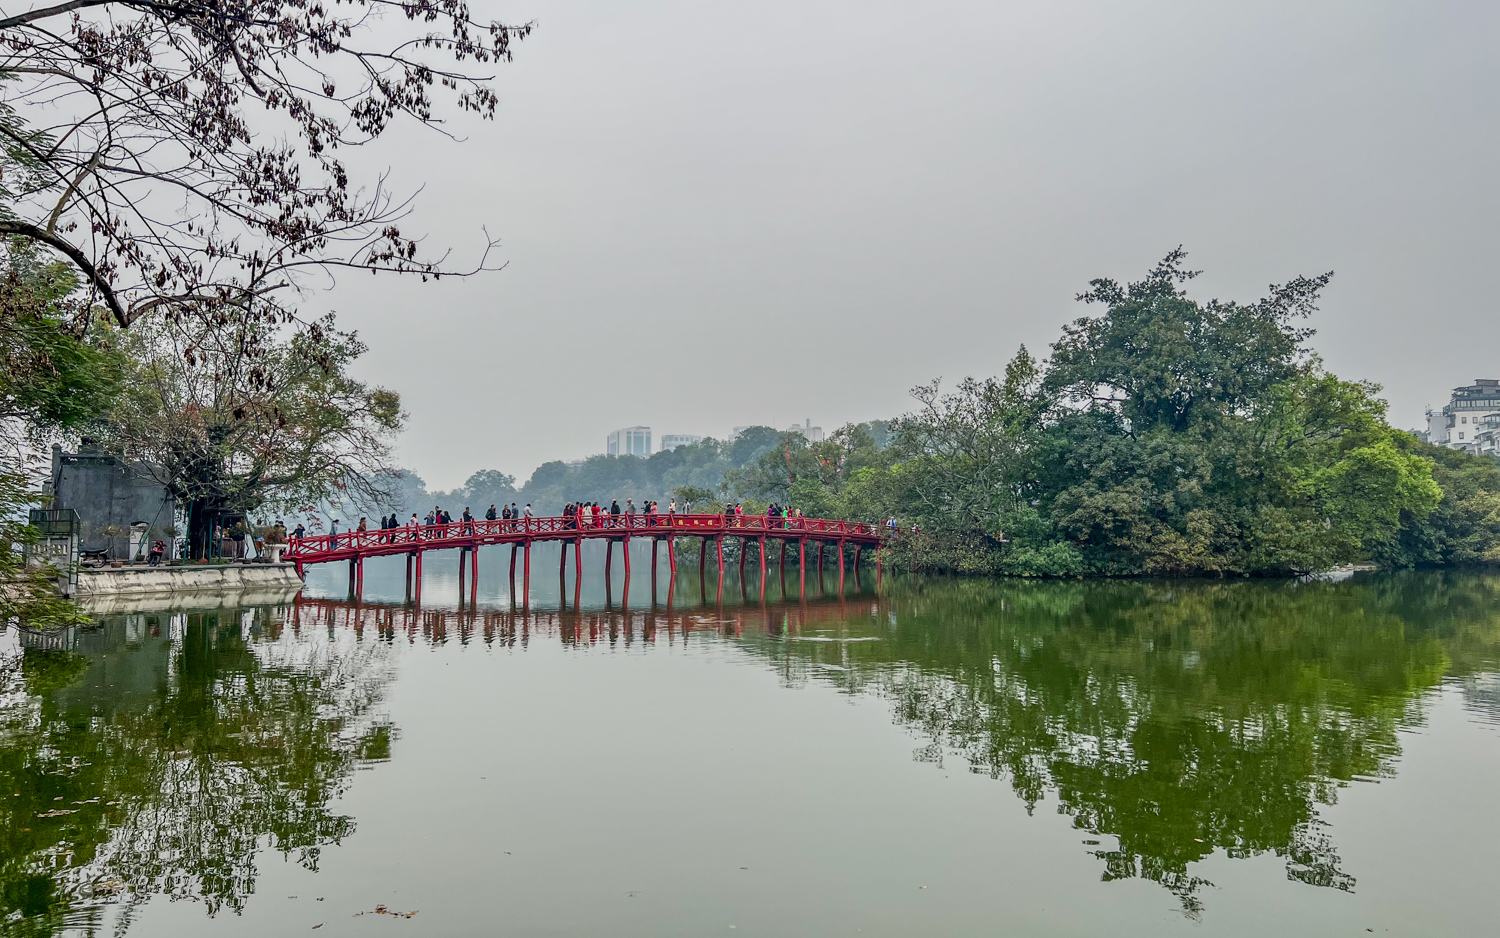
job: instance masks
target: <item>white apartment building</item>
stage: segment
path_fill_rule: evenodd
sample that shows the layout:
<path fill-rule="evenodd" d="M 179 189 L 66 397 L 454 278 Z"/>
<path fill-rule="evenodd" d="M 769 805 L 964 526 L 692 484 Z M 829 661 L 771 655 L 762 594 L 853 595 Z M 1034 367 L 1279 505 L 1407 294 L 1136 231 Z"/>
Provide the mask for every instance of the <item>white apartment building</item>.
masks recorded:
<path fill-rule="evenodd" d="M 823 428 L 812 426 L 809 417 L 804 425 L 793 425 L 787 429 L 787 432 L 792 432 L 800 434 L 806 439 L 808 443 L 818 443 L 824 440 Z"/>
<path fill-rule="evenodd" d="M 607 455 L 627 455 L 643 457 L 651 455 L 652 450 L 652 432 L 650 427 L 636 426 L 614 431 L 607 436 Z"/>
<path fill-rule="evenodd" d="M 1473 433 L 1478 453 L 1500 459 L 1500 414 L 1490 414 L 1480 419 L 1479 429 Z"/>
<path fill-rule="evenodd" d="M 664 452 L 673 450 L 681 446 L 696 444 L 703 440 L 702 435 L 682 434 L 664 434 L 661 439 L 661 443 L 659 451 Z"/>
<path fill-rule="evenodd" d="M 1495 421 L 1489 418 L 1500 418 L 1500 379 L 1476 379 L 1473 385 L 1454 388 L 1450 402 L 1439 411 L 1427 410 L 1427 440 L 1432 443 L 1473 452 L 1481 452 L 1481 432 L 1488 431 L 1489 445 L 1494 446 Z"/>

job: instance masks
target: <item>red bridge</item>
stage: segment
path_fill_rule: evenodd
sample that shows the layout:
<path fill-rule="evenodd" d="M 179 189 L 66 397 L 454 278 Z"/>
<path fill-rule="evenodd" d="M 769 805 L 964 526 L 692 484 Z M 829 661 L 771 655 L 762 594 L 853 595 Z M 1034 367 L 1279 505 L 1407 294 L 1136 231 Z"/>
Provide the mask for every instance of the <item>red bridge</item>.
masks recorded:
<path fill-rule="evenodd" d="M 302 575 L 305 565 L 345 561 L 350 564 L 350 593 L 362 595 L 364 561 L 371 556 L 406 555 L 406 596 L 420 600 L 422 557 L 429 550 L 459 550 L 460 596 L 466 565 L 472 570 L 470 592 L 477 588 L 479 546 L 510 544 L 510 586 L 514 596 L 518 552 L 523 558 L 522 604 L 529 600 L 532 544 L 540 542 L 563 542 L 558 575 L 565 579 L 569 542 L 574 546 L 576 595 L 581 581 L 583 540 L 606 540 L 607 548 L 604 573 L 608 583 L 615 542 L 622 543 L 627 602 L 630 579 L 630 542 L 638 537 L 652 540 L 652 584 L 654 593 L 660 544 L 665 541 L 672 578 L 676 576 L 675 538 L 700 538 L 699 575 L 704 578 L 709 542 L 713 542 L 718 563 L 719 592 L 722 597 L 724 539 L 740 538 L 739 572 L 743 575 L 749 541 L 757 542 L 762 586 L 765 582 L 768 540 L 780 542 L 779 566 L 784 574 L 789 545 L 796 543 L 799 578 L 805 591 L 808 542 L 818 545 L 818 570 L 822 570 L 825 548 L 833 547 L 837 556 L 842 591 L 846 548 L 852 545 L 857 569 L 863 548 L 875 548 L 878 576 L 883 535 L 881 525 L 837 520 L 713 514 L 621 515 L 601 514 L 597 518 L 565 516 L 463 521 L 445 524 L 358 531 L 293 539 L 284 555 Z"/>

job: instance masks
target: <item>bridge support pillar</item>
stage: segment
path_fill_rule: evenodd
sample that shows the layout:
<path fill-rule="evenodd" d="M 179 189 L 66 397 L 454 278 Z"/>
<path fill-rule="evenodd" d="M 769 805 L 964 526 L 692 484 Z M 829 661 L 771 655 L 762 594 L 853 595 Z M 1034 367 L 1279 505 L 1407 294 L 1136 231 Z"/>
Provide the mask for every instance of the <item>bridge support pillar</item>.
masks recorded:
<path fill-rule="evenodd" d="M 760 572 L 760 587 L 759 591 L 761 599 L 763 602 L 766 588 L 767 570 L 766 547 L 766 539 L 764 535 L 758 536 L 758 548 Z"/>
<path fill-rule="evenodd" d="M 844 590 L 845 568 L 845 542 L 842 538 L 838 541 L 836 549 L 838 554 L 839 570 L 839 590 L 841 597 Z"/>
<path fill-rule="evenodd" d="M 471 578 L 470 576 L 470 602 L 472 607 L 477 600 L 477 590 L 479 570 L 478 551 L 478 543 L 470 549 Z"/>
<path fill-rule="evenodd" d="M 364 558 L 360 557 L 356 562 L 355 569 L 355 593 L 357 598 L 362 598 L 363 572 Z"/>
<path fill-rule="evenodd" d="M 612 572 L 612 561 L 614 538 L 606 538 L 606 551 L 605 578 L 607 587 L 610 585 Z"/>
<path fill-rule="evenodd" d="M 573 541 L 575 558 L 574 597 L 574 609 L 578 611 L 581 601 L 582 565 L 581 551 L 582 537 L 576 536 Z"/>
<path fill-rule="evenodd" d="M 657 573 L 659 546 L 659 539 L 653 536 L 651 539 L 651 586 L 653 601 L 654 603 L 656 594 L 657 582 Z"/>
<path fill-rule="evenodd" d="M 806 542 L 806 537 L 799 537 L 798 542 L 798 561 L 799 583 L 799 598 L 805 598 L 806 562 L 805 552 Z"/>
<path fill-rule="evenodd" d="M 853 567 L 852 567 L 855 586 L 857 591 L 860 587 L 860 566 L 862 549 L 862 545 L 856 543 L 853 559 Z"/>
<path fill-rule="evenodd" d="M 700 578 L 700 594 L 704 592 L 706 588 L 706 565 L 708 538 L 704 536 L 700 538 L 700 556 L 699 560 Z"/>
<path fill-rule="evenodd" d="M 410 602 L 412 591 L 413 554 L 409 551 L 406 555 L 405 596 L 406 600 Z"/>
<path fill-rule="evenodd" d="M 522 602 L 523 608 L 529 607 L 529 585 L 531 562 L 531 542 L 529 538 L 524 543 L 523 549 L 524 559 L 523 585 L 522 592 Z"/>
<path fill-rule="evenodd" d="M 675 538 L 669 534 L 666 541 L 670 570 L 670 580 L 675 581 L 677 566 L 675 558 Z"/>
<path fill-rule="evenodd" d="M 743 587 L 744 579 L 745 565 L 747 557 L 748 538 L 741 535 L 740 544 L 740 552 L 738 570 L 740 579 Z"/>
<path fill-rule="evenodd" d="M 622 555 L 624 574 L 624 579 L 622 595 L 622 607 L 628 604 L 628 597 L 631 581 L 630 536 L 626 535 L 622 540 Z"/>
<path fill-rule="evenodd" d="M 512 603 L 514 603 L 515 595 L 515 586 L 516 562 L 519 545 L 512 542 L 512 550 L 510 555 L 509 574 L 509 591 Z"/>
<path fill-rule="evenodd" d="M 414 602 L 420 605 L 421 596 L 422 574 L 423 553 L 420 549 L 416 552 L 415 569 L 415 575 L 413 595 Z"/>
<path fill-rule="evenodd" d="M 724 577 L 723 548 L 724 535 L 716 535 L 715 538 L 717 570 L 717 602 L 722 602 L 723 583 Z"/>

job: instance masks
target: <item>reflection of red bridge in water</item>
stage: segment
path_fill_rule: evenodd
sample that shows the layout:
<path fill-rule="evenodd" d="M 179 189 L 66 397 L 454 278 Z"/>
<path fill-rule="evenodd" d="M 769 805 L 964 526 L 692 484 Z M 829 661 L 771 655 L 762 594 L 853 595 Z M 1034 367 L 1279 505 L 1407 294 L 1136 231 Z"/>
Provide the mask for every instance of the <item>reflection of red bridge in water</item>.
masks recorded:
<path fill-rule="evenodd" d="M 823 626 L 838 627 L 855 620 L 867 621 L 877 607 L 873 599 L 824 600 L 807 603 L 788 602 L 749 606 L 629 609 L 549 610 L 451 609 L 429 610 L 401 604 L 370 604 L 300 597 L 278 614 L 269 636 L 277 639 L 285 628 L 296 634 L 347 627 L 360 639 L 371 635 L 391 640 L 403 635 L 410 643 L 444 644 L 449 641 L 524 648 L 533 637 L 556 637 L 565 645 L 621 645 L 685 642 L 693 634 L 741 637 L 747 633 L 779 637 L 795 637 Z M 810 636 L 809 641 L 830 641 L 820 636 Z"/>
<path fill-rule="evenodd" d="M 573 545 L 575 561 L 575 599 L 581 587 L 582 543 L 586 540 L 606 540 L 605 581 L 609 584 L 615 542 L 623 543 L 625 599 L 628 603 L 630 576 L 630 542 L 634 539 L 651 539 L 652 588 L 655 593 L 659 545 L 665 541 L 672 579 L 676 576 L 675 538 L 700 538 L 700 580 L 705 576 L 708 544 L 713 541 L 718 564 L 718 592 L 722 598 L 724 538 L 740 538 L 740 572 L 743 577 L 748 542 L 757 542 L 763 594 L 766 580 L 768 540 L 780 541 L 779 567 L 784 576 L 788 546 L 796 543 L 800 590 L 805 593 L 808 542 L 818 545 L 818 570 L 822 571 L 826 547 L 835 548 L 842 591 L 846 548 L 853 545 L 856 570 L 864 547 L 876 548 L 877 578 L 880 571 L 881 526 L 875 524 L 810 518 L 738 517 L 719 514 L 601 515 L 595 521 L 565 517 L 538 517 L 503 520 L 481 520 L 315 536 L 293 540 L 285 554 L 301 574 L 307 564 L 347 561 L 350 565 L 350 593 L 362 596 L 364 560 L 370 557 L 400 555 L 407 557 L 406 596 L 420 601 L 423 553 L 434 550 L 459 550 L 460 596 L 466 565 L 471 571 L 470 593 L 477 591 L 479 546 L 511 545 L 509 576 L 514 596 L 518 552 L 523 556 L 522 605 L 529 602 L 532 544 L 543 542 L 562 542 L 559 575 L 565 582 L 569 542 Z"/>

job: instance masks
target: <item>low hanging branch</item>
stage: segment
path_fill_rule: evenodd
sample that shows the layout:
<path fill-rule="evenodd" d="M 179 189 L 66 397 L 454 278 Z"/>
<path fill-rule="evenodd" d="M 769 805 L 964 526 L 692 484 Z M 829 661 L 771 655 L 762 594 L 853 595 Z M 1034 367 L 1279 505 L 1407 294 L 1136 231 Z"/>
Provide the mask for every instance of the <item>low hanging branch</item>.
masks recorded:
<path fill-rule="evenodd" d="M 92 294 L 122 327 L 161 307 L 211 317 L 226 307 L 283 322 L 295 314 L 287 302 L 271 302 L 308 273 L 345 268 L 432 276 L 467 276 L 491 268 L 489 237 L 479 263 L 463 270 L 449 266 L 447 253 L 428 256 L 399 226 L 412 202 L 393 197 L 382 176 L 361 186 L 336 154 L 379 137 L 404 115 L 444 133 L 434 110 L 435 87 L 449 94 L 457 110 L 492 118 L 499 99 L 476 69 L 512 58 L 512 45 L 533 27 L 478 23 L 462 0 L 171 0 L 73 0 L 0 17 L 0 233 L 46 244 L 75 263 Z"/>

